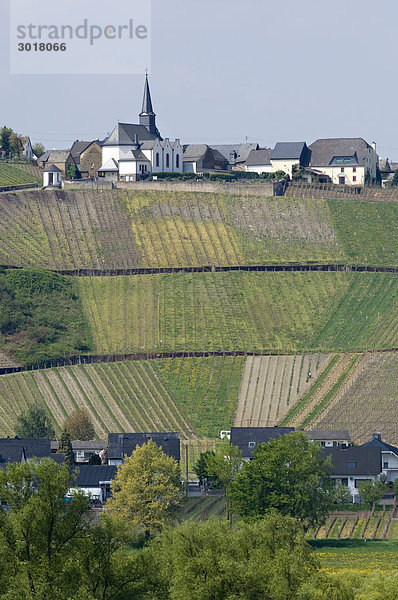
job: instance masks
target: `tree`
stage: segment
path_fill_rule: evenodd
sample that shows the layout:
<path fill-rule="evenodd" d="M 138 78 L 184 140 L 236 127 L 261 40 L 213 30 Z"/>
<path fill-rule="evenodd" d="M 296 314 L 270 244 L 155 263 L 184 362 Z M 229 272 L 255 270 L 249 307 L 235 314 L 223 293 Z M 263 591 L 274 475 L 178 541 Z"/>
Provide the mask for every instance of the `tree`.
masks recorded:
<path fill-rule="evenodd" d="M 33 151 L 37 158 L 39 158 L 45 153 L 45 149 L 44 145 L 40 143 L 36 143 L 33 147 Z"/>
<path fill-rule="evenodd" d="M 167 455 L 150 439 L 147 444 L 137 448 L 126 460 L 125 464 L 118 466 L 116 478 L 111 482 L 112 496 L 106 504 L 106 511 L 116 518 L 123 519 L 129 522 L 134 526 L 144 530 L 147 538 L 152 531 L 160 530 L 171 518 L 177 508 L 181 505 L 183 498 L 179 466 L 177 461 Z"/>
<path fill-rule="evenodd" d="M 398 597 L 398 572 L 387 574 L 380 572 L 378 572 L 368 579 L 366 579 L 357 592 L 355 596 L 355 600 L 396 600 Z"/>
<path fill-rule="evenodd" d="M 285 515 L 290 515 L 298 519 L 306 526 L 323 522 L 332 505 L 333 482 L 330 476 L 331 466 L 329 459 L 322 458 L 320 445 L 312 442 L 306 435 L 300 432 L 294 432 L 263 444 L 258 445 L 253 452 L 253 460 L 245 463 L 239 473 L 231 484 L 230 494 L 233 509 L 241 516 L 257 518 L 265 514 L 271 509 L 275 509 Z"/>
<path fill-rule="evenodd" d="M 358 490 L 361 498 L 364 503 L 367 504 L 374 510 L 375 506 L 381 499 L 388 490 L 388 486 L 386 485 L 385 478 L 381 477 L 377 479 L 367 481 L 363 481 L 359 486 Z"/>
<path fill-rule="evenodd" d="M 209 455 L 206 460 L 208 473 L 209 477 L 219 485 L 224 492 L 227 517 L 229 519 L 231 510 L 230 493 L 231 485 L 240 470 L 242 466 L 242 454 L 239 448 L 233 445 L 227 439 L 218 447 L 216 452 Z"/>
<path fill-rule="evenodd" d="M 74 465 L 74 456 L 70 434 L 64 429 L 63 429 L 60 437 L 59 444 L 57 452 L 65 454 L 65 461 L 68 466 Z"/>
<path fill-rule="evenodd" d="M 22 142 L 21 137 L 20 135 L 14 132 L 12 132 L 9 138 L 9 140 L 10 156 L 18 158 L 21 154 L 23 150 L 23 146 Z"/>
<path fill-rule="evenodd" d="M 391 181 L 391 186 L 398 186 L 398 171 L 397 169 L 394 173 L 394 175 Z"/>
<path fill-rule="evenodd" d="M 0 146 L 2 146 L 6 152 L 6 156 L 8 157 L 10 153 L 10 137 L 13 132 L 13 130 L 12 129 L 5 126 L 3 126 L 0 130 Z"/>
<path fill-rule="evenodd" d="M 348 486 L 344 485 L 340 483 L 340 484 L 336 485 L 336 486 L 333 491 L 333 502 L 336 504 L 347 504 L 352 502 L 352 497 L 349 489 Z"/>
<path fill-rule="evenodd" d="M 179 600 L 256 600 L 260 598 L 267 600 L 291 600 L 297 597 L 299 588 L 315 570 L 316 564 L 311 554 L 311 549 L 304 539 L 302 527 L 292 518 L 270 513 L 266 518 L 254 523 L 239 522 L 233 529 L 228 522 L 218 519 L 201 522 L 185 522 L 175 528 L 165 530 L 152 546 L 153 561 L 157 567 L 164 592 L 163 597 Z"/>
<path fill-rule="evenodd" d="M 54 428 L 45 410 L 42 406 L 36 404 L 31 406 L 17 417 L 17 421 L 15 427 L 15 435 L 21 438 L 48 438 L 53 439 L 55 435 Z"/>
<path fill-rule="evenodd" d="M 300 600 L 355 600 L 356 596 L 355 593 L 362 583 L 362 577 L 355 572 L 347 571 L 338 574 L 325 571 L 320 571 L 317 575 L 304 584 L 300 593 Z"/>
<path fill-rule="evenodd" d="M 18 600 L 51 598 L 55 600 L 70 597 L 70 588 L 76 583 L 76 565 L 74 553 L 74 546 L 78 538 L 86 533 L 88 520 L 84 516 L 89 504 L 82 492 L 77 491 L 72 494 L 70 502 L 64 502 L 65 495 L 74 483 L 74 478 L 67 465 L 58 465 L 50 458 L 37 462 L 11 463 L 5 471 L 0 471 L 0 500 L 6 505 L 8 510 L 0 510 L 0 588 L 2 597 Z M 75 586 L 74 592 L 80 588 Z"/>
<path fill-rule="evenodd" d="M 66 172 L 66 175 L 68 179 L 75 179 L 77 175 L 77 170 L 76 165 L 72 163 L 73 164 L 70 164 Z"/>
<path fill-rule="evenodd" d="M 96 453 L 95 453 L 91 455 L 89 459 L 88 464 L 93 465 L 101 465 L 102 463 L 100 456 Z"/>
<path fill-rule="evenodd" d="M 80 440 L 85 441 L 94 439 L 95 435 L 95 430 L 87 410 L 85 409 L 75 409 L 67 418 L 64 424 L 65 431 L 69 433 L 72 440 Z"/>

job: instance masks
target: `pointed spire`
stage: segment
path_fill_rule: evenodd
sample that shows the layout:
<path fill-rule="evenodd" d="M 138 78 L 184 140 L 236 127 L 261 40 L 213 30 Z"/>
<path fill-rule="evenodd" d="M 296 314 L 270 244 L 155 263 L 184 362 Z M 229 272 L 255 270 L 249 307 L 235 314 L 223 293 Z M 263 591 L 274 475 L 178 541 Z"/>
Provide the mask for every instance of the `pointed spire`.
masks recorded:
<path fill-rule="evenodd" d="M 150 91 L 148 79 L 148 74 L 146 73 L 145 83 L 144 90 L 143 101 L 142 106 L 142 110 L 141 114 L 154 114 L 152 104 Z"/>

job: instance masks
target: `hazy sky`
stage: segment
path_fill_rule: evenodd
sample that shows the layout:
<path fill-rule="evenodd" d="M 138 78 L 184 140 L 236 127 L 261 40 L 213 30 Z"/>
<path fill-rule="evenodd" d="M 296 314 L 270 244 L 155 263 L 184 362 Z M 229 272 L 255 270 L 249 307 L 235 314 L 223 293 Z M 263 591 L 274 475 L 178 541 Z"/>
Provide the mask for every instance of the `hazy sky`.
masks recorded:
<path fill-rule="evenodd" d="M 150 69 L 150 81 L 154 108 L 161 134 L 172 138 L 179 137 L 183 143 L 236 143 L 248 140 L 272 147 L 276 141 L 313 141 L 319 137 L 363 137 L 369 142 L 376 140 L 380 156 L 398 159 L 397 116 L 397 46 L 398 0 L 300 0 L 152 0 L 152 63 Z M 88 139 L 105 136 L 118 121 L 137 122 L 141 104 L 144 75 L 96 75 L 9 75 L 9 1 L 0 0 L 0 122 L 23 134 L 30 134 L 33 142 L 42 141 L 47 148 L 66 148 L 76 139 Z"/>

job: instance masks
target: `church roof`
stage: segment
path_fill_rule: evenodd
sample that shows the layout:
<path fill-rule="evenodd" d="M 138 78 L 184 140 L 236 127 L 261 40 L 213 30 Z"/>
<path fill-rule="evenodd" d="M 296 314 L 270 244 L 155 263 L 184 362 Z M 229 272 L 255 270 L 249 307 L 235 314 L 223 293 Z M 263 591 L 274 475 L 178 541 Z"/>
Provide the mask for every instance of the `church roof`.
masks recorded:
<path fill-rule="evenodd" d="M 142 110 L 141 114 L 154 114 L 153 110 L 151 97 L 148 79 L 148 75 L 146 75 L 145 83 L 144 88 L 144 93 L 143 97 Z"/>
<path fill-rule="evenodd" d="M 155 135 L 151 134 L 144 125 L 125 123 L 118 123 L 105 141 L 103 146 L 110 146 L 133 145 L 135 142 L 135 136 L 138 136 L 139 143 L 140 142 L 159 139 Z"/>
<path fill-rule="evenodd" d="M 147 140 L 141 143 L 140 147 L 143 150 L 152 150 L 156 144 L 157 140 L 158 139 L 154 139 L 152 140 Z"/>
<path fill-rule="evenodd" d="M 134 160 L 141 161 L 150 162 L 150 161 L 140 149 L 135 149 L 137 150 L 131 150 L 132 157 L 130 157 L 119 159 L 119 163 L 122 162 L 130 162 Z"/>

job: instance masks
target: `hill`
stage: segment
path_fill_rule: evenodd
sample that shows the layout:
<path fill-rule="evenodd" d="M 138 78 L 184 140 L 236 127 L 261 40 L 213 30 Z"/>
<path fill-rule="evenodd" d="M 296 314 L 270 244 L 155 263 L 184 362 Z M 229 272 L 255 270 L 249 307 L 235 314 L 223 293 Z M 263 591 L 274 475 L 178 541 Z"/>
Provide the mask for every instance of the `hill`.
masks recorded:
<path fill-rule="evenodd" d="M 3 194 L 0 206 L 0 264 L 11 266 L 31 266 L 52 269 L 115 269 L 149 267 L 173 267 L 215 265 L 251 265 L 301 263 L 341 263 L 376 266 L 398 266 L 398 238 L 396 231 L 398 202 L 361 202 L 354 200 L 331 200 L 249 197 L 221 194 L 185 192 L 126 192 L 119 190 L 78 192 L 33 192 L 22 194 Z"/>
<path fill-rule="evenodd" d="M 42 186 L 42 177 L 40 168 L 33 165 L 18 163 L 15 165 L 11 163 L 0 162 L 0 187 L 4 186 L 35 183 Z"/>

